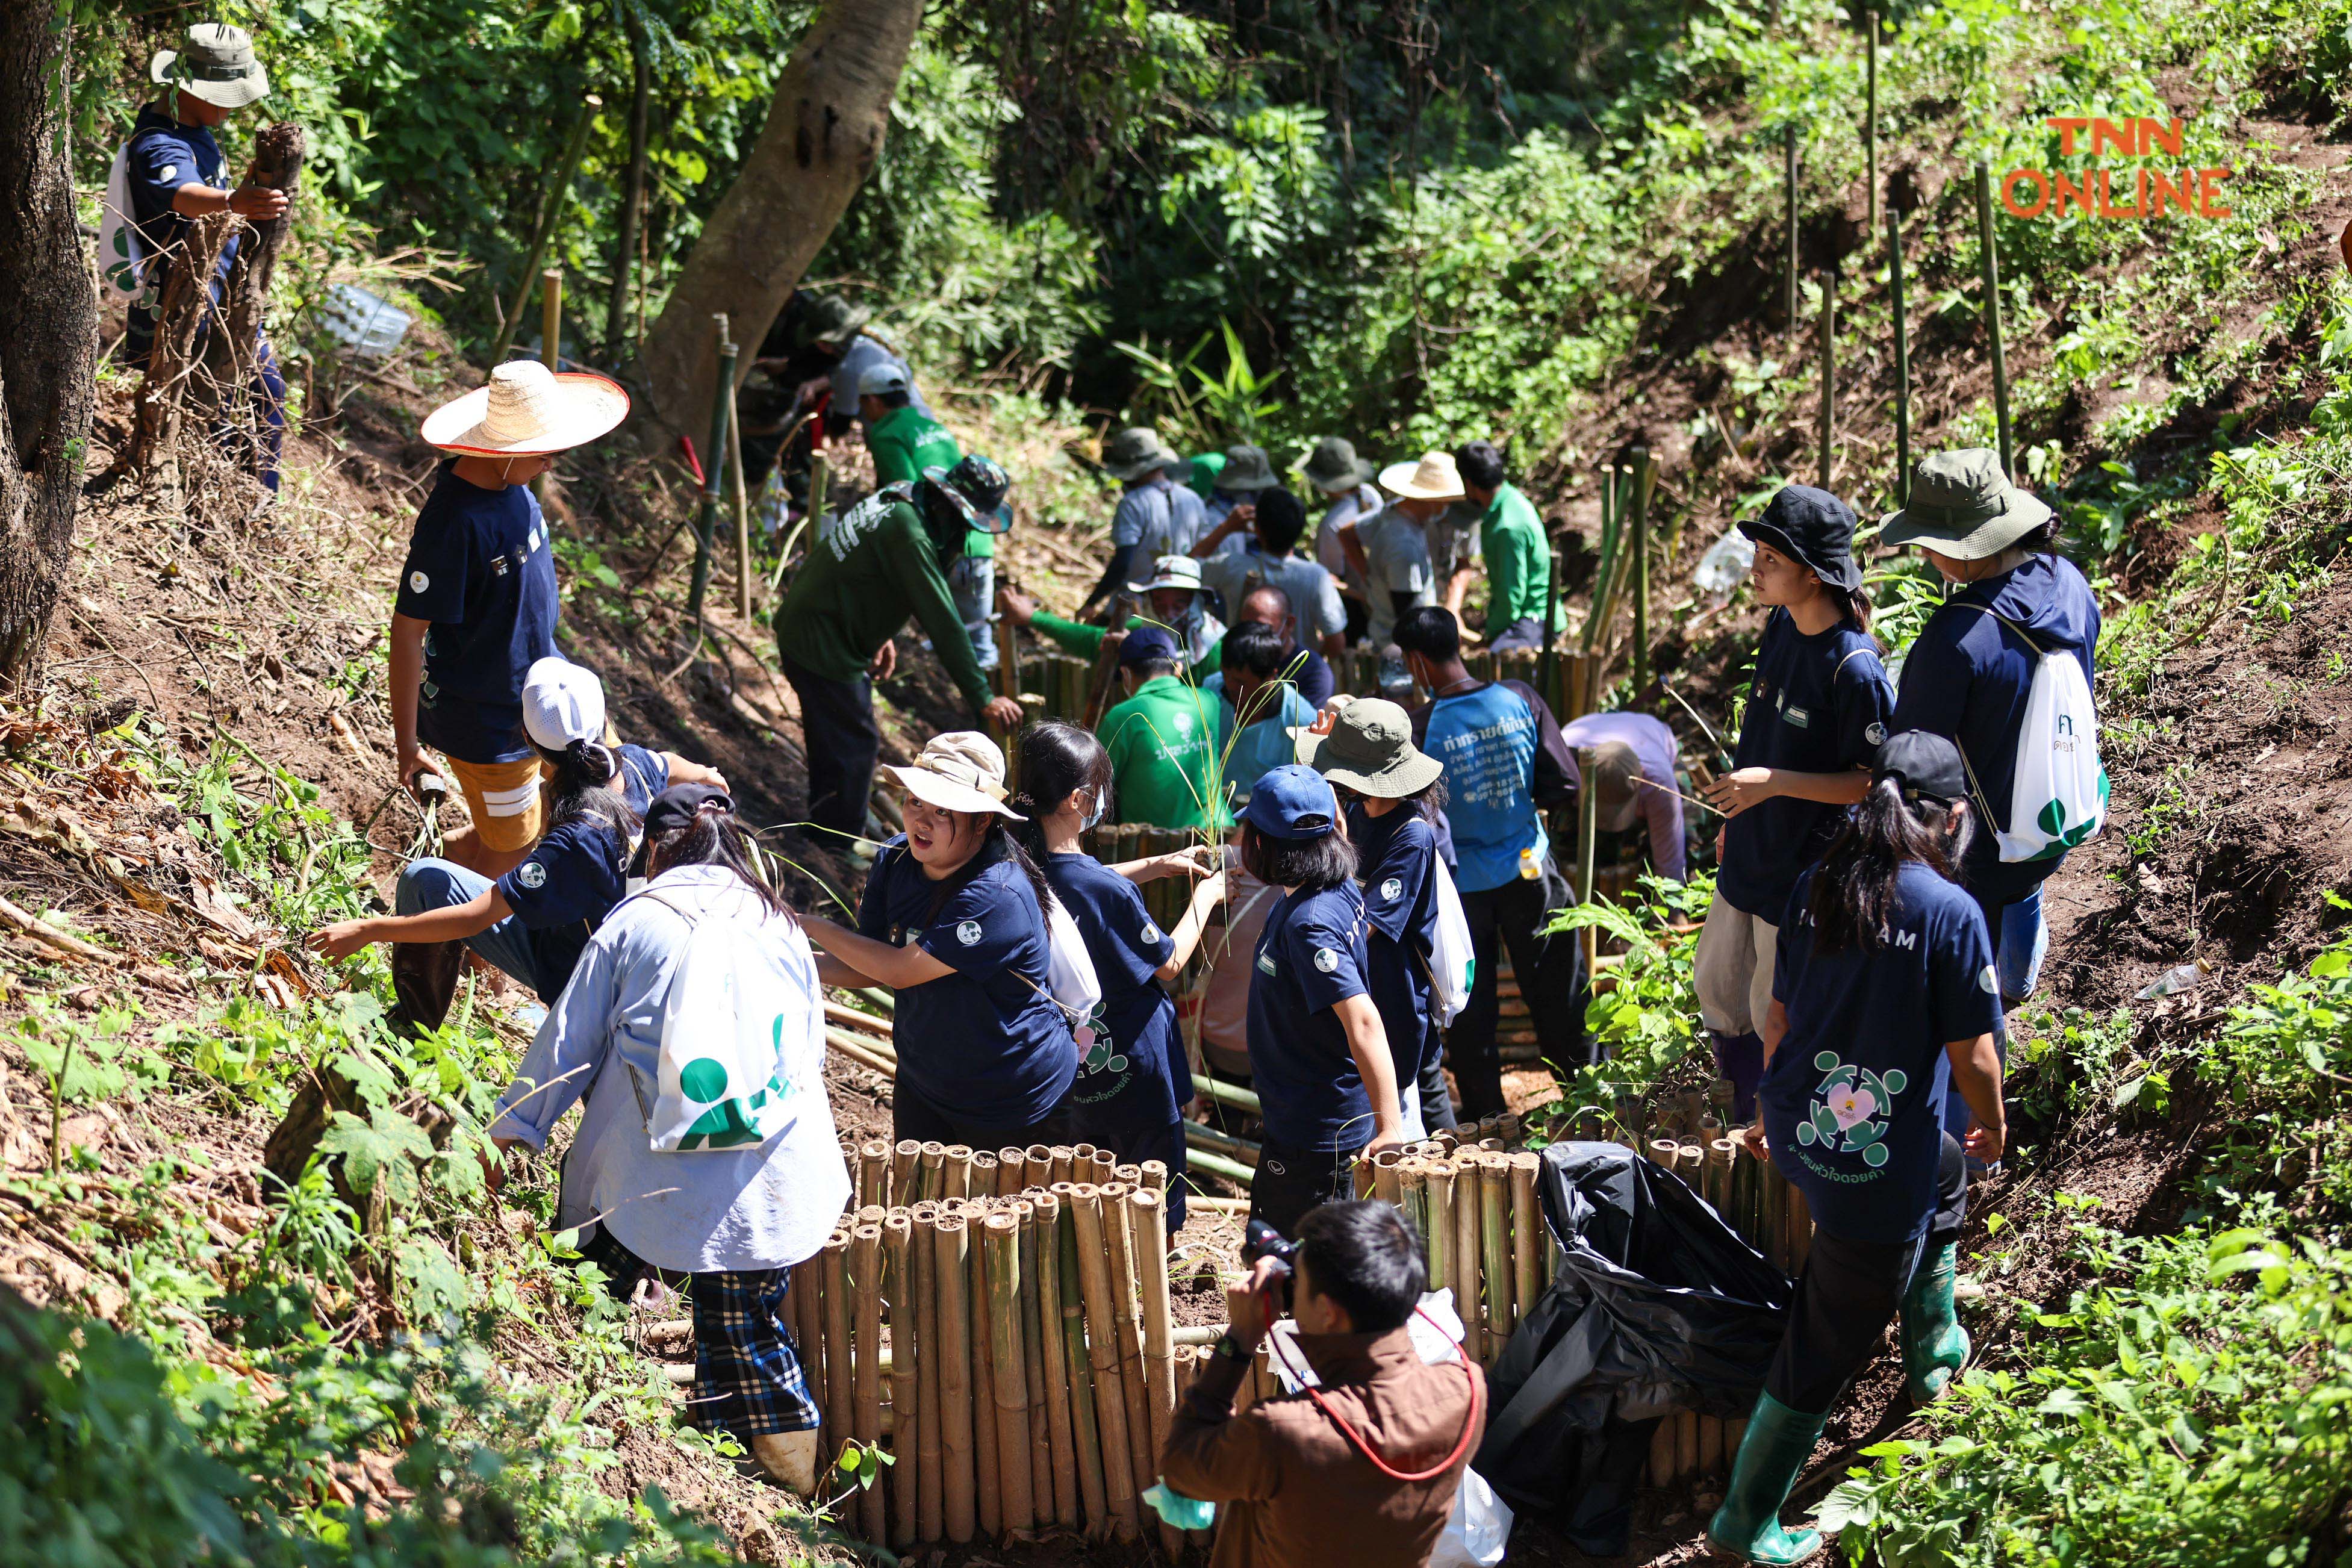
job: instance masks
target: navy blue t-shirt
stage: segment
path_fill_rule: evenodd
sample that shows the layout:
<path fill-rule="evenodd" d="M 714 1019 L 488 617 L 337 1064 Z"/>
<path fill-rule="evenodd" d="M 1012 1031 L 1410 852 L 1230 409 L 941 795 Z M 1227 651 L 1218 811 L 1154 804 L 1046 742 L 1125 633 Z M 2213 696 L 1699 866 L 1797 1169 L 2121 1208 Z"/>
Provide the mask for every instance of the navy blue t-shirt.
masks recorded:
<path fill-rule="evenodd" d="M 1255 951 L 1255 970 L 1249 994 L 1246 1033 L 1249 1059 L 1268 1142 L 1297 1151 L 1359 1150 L 1370 1142 L 1374 1131 L 1371 1106 L 1334 1007 L 1349 998 L 1367 994 L 1367 921 L 1362 896 L 1352 881 L 1320 892 L 1286 894 L 1268 915 Z"/>
<path fill-rule="evenodd" d="M 856 927 L 862 935 L 902 946 L 917 945 L 955 973 L 896 993 L 896 1032 L 900 1082 L 943 1110 L 980 1123 L 1002 1125 L 1032 1123 L 1059 1106 L 1076 1075 L 1078 1060 L 1070 1023 L 1045 989 L 1049 974 L 1047 924 L 1033 889 L 1015 863 L 1002 858 L 976 874 L 934 910 L 941 885 L 926 876 L 899 835 L 890 840 L 877 858 L 861 900 Z"/>
<path fill-rule="evenodd" d="M 418 721 L 420 739 L 454 759 L 480 764 L 515 761 L 535 755 L 522 723 L 521 689 L 530 666 L 553 653 L 559 603 L 551 548 L 538 502 L 526 485 L 484 489 L 457 476 L 454 463 L 445 465 L 417 519 L 394 602 L 395 613 L 429 623 Z"/>
<path fill-rule="evenodd" d="M 1165 1128 L 1179 1119 L 1181 1105 L 1191 1099 L 1189 1070 L 1172 1003 L 1156 974 L 1173 953 L 1173 940 L 1155 925 L 1137 885 L 1083 852 L 1050 855 L 1042 866 L 1046 879 L 1083 936 L 1104 994 L 1098 1012 L 1077 1030 L 1080 1062 L 1070 1097 L 1085 1126 L 1106 1132 Z"/>
<path fill-rule="evenodd" d="M 1359 854 L 1359 871 L 1368 921 L 1366 983 L 1387 1035 L 1402 1096 L 1443 1044 L 1433 1012 L 1429 956 L 1433 950 L 1437 921 L 1437 892 L 1433 868 L 1440 854 L 1436 830 L 1410 803 L 1376 818 L 1355 802 L 1347 808 L 1345 827 Z"/>
<path fill-rule="evenodd" d="M 1785 608 L 1773 611 L 1757 653 L 1754 677 L 1735 753 L 1736 767 L 1760 766 L 1801 773 L 1835 773 L 1869 766 L 1892 727 L 1887 721 L 1895 699 L 1874 640 L 1848 622 L 1810 637 L 1800 631 Z M 1770 921 L 1779 920 L 1798 874 L 1822 853 L 1848 812 L 1841 805 L 1777 795 L 1727 821 L 1717 892 L 1735 909 Z"/>
<path fill-rule="evenodd" d="M 2036 553 L 2009 572 L 1972 584 L 1937 610 L 1906 655 L 1890 731 L 1918 729 L 1955 738 L 1968 761 L 1984 805 L 1999 826 L 2007 827 L 2021 727 L 2040 653 L 2071 653 L 2095 685 L 2095 651 L 2102 620 L 2094 595 L 2080 572 L 2062 556 Z M 2002 863 L 1994 832 L 1976 833 L 1963 865 L 1963 880 L 1984 910 L 1994 911 L 2028 895 L 2063 858 Z M 2022 637 L 1994 616 L 2022 628 Z"/>
<path fill-rule="evenodd" d="M 1786 1009 L 1790 1025 L 1761 1079 L 1758 1098 L 1775 1163 L 1805 1194 L 1818 1226 L 1844 1239 L 1885 1244 L 1907 1242 L 1924 1233 L 1937 1205 L 1937 1182 L 1949 1065 L 1945 1045 L 1994 1032 L 2002 1019 L 1992 952 L 1982 915 L 1968 893 L 1916 860 L 1899 868 L 1893 911 L 1877 947 L 1819 953 L 1807 899 L 1815 868 L 1801 875 L 1780 923 L 1773 994 Z"/>
<path fill-rule="evenodd" d="M 621 768 L 618 781 L 621 793 L 633 812 L 642 819 L 654 796 L 668 786 L 668 765 L 662 754 L 632 743 L 623 743 L 618 749 Z"/>
<path fill-rule="evenodd" d="M 524 860 L 497 879 L 496 886 L 529 935 L 540 997 L 551 1006 L 562 993 L 594 931 L 624 896 L 627 843 L 617 826 L 596 816 L 582 816 L 548 830 Z"/>
<path fill-rule="evenodd" d="M 150 257 L 148 282 L 158 297 L 191 221 L 173 209 L 177 189 L 193 183 L 226 190 L 222 153 L 210 128 L 179 123 L 159 106 L 150 105 L 138 114 L 128 146 L 125 164 L 131 212 L 128 215 Z M 144 307 L 133 306 L 129 325 L 134 353 L 142 353 L 152 331 L 152 315 Z M 224 245 L 212 285 L 215 301 L 242 237 L 233 235 Z"/>

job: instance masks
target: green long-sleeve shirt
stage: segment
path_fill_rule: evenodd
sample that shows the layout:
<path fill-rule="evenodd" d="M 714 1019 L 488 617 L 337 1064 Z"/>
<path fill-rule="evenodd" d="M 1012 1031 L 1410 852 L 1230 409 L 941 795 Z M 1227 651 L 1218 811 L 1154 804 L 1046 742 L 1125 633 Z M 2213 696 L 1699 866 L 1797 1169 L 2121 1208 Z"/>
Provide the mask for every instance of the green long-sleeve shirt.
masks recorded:
<path fill-rule="evenodd" d="M 958 443 L 945 427 L 911 405 L 890 412 L 866 427 L 866 440 L 874 463 L 878 485 L 912 484 L 929 468 L 952 468 L 963 455 Z M 982 530 L 969 531 L 964 553 L 971 556 L 993 556 L 994 536 Z"/>
<path fill-rule="evenodd" d="M 1549 551 L 1544 530 L 1535 508 L 1517 488 L 1506 482 L 1498 486 L 1481 520 L 1481 547 L 1490 584 L 1486 626 L 1490 638 L 1519 620 L 1544 616 Z M 1565 625 L 1563 613 L 1556 601 L 1550 608 L 1555 628 Z"/>
<path fill-rule="evenodd" d="M 812 546 L 775 616 L 779 648 L 784 656 L 826 679 L 851 680 L 863 672 L 881 645 L 900 631 L 911 615 L 920 624 L 951 678 L 976 713 L 986 706 L 992 695 L 974 657 L 971 640 L 956 609 L 940 562 L 908 491 L 896 487 L 879 490 L 828 524 Z"/>
<path fill-rule="evenodd" d="M 1030 623 L 1031 629 L 1067 652 L 1092 661 L 1097 657 L 1108 628 L 1069 620 L 1038 610 Z M 1200 660 L 1192 667 L 1192 677 L 1195 685 L 1204 683 L 1221 669 L 1221 641 L 1212 644 Z M 1126 629 L 1132 631 L 1158 623 L 1131 616 Z"/>

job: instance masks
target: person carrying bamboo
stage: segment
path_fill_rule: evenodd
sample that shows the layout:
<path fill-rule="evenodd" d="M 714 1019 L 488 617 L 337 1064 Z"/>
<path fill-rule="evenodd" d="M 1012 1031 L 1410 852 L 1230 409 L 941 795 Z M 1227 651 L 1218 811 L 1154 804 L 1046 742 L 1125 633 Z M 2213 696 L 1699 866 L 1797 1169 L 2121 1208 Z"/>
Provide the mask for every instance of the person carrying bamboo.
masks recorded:
<path fill-rule="evenodd" d="M 911 616 L 922 624 L 939 658 L 979 721 L 1016 727 L 1023 716 L 1017 700 L 992 693 L 946 576 L 973 529 L 1001 532 L 1010 519 L 1003 501 L 1011 481 L 993 460 L 972 454 L 947 470 L 929 469 L 915 482 L 886 486 L 828 523 L 812 544 L 773 619 L 782 671 L 800 700 L 809 776 L 808 822 L 816 831 L 844 839 L 863 838 L 880 736 L 873 713 L 872 681 L 888 678 L 898 667 L 895 637 Z"/>
<path fill-rule="evenodd" d="M 1953 1309 L 1957 1253 L 1968 1192 L 1963 1147 L 1942 1125 L 1948 1085 L 1976 1112 L 1965 1154 L 1996 1162 L 2005 1143 L 2001 1070 L 1993 1038 L 2002 1015 L 1993 952 L 1981 910 L 1955 880 L 1975 831 L 1966 766 L 1950 739 L 1916 730 L 1887 737 L 1863 795 L 1821 858 L 1799 875 L 1782 914 L 1769 1007 L 1762 1023 L 1765 1063 L 1758 1121 L 1744 1134 L 1756 1154 L 1770 1159 L 1809 1202 L 1815 1229 L 1782 1333 L 1707 1535 L 1711 1544 L 1746 1562 L 1788 1565 L 1811 1557 L 1822 1544 L 1818 1531 L 1785 1530 L 1777 1514 L 1836 1405 L 1897 1316 L 1907 1394 L 1918 1405 L 1939 1398 L 1970 1352 Z"/>

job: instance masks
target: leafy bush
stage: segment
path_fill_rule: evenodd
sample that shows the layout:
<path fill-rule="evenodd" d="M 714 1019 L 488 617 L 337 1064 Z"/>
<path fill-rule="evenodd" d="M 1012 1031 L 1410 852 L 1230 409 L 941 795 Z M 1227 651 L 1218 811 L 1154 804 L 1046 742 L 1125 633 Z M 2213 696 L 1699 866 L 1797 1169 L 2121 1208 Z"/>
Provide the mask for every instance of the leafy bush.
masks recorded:
<path fill-rule="evenodd" d="M 1565 1121 L 1591 1113 L 1609 1118 L 1669 1083 L 1692 1076 L 1684 1064 L 1693 1061 L 1708 1064 L 1703 1076 L 1713 1077 L 1712 1059 L 1700 1025 L 1693 977 L 1696 922 L 1713 898 L 1713 878 L 1700 875 L 1683 884 L 1644 875 L 1627 903 L 1600 901 L 1560 910 L 1549 930 L 1569 932 L 1591 928 L 1626 949 L 1609 985 L 1592 995 L 1586 1022 L 1604 1058 L 1596 1066 L 1578 1068 L 1565 1084 L 1565 1097 L 1548 1106 L 1549 1136 L 1570 1136 Z"/>

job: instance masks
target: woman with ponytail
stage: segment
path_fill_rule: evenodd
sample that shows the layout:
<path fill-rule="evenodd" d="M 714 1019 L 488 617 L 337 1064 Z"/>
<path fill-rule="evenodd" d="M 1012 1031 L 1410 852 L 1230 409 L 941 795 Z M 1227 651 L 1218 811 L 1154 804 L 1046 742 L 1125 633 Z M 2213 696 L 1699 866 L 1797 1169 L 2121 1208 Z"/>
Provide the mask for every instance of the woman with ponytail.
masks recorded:
<path fill-rule="evenodd" d="M 1817 1531 L 1783 1530 L 1777 1514 L 1834 1405 L 1899 1313 L 1904 1366 L 1911 1399 L 1922 1405 L 1940 1395 L 1970 1352 L 1953 1309 L 1956 1256 L 1967 1194 L 1963 1144 L 1943 1129 L 1942 1110 L 1948 1087 L 1977 1114 L 1964 1153 L 1998 1160 L 2005 1139 L 2000 1067 L 1993 1037 L 2002 1016 L 1991 943 L 1979 906 L 1953 879 L 1975 829 L 1960 752 L 1948 738 L 1916 730 L 1887 738 L 1861 799 L 1821 860 L 1799 875 L 1782 917 L 1772 995 L 1764 1021 L 1760 1118 L 1746 1135 L 1755 1152 L 1771 1160 L 1809 1201 L 1815 1231 L 1783 1330 L 1708 1537 L 1716 1546 L 1748 1563 L 1800 1563 L 1821 1548 Z"/>
<path fill-rule="evenodd" d="M 1789 485 L 1776 494 L 1760 518 L 1738 524 L 1757 547 L 1751 578 L 1756 600 L 1769 610 L 1735 750 L 1735 770 L 1703 788 L 1707 802 L 1725 815 L 1717 888 L 1695 959 L 1695 988 L 1722 1074 L 1734 1083 L 1736 1114 L 1749 1115 L 1760 1067 L 1759 1034 L 1769 1001 L 1781 914 L 1797 874 L 1821 854 L 1851 805 L 1862 799 L 1895 698 L 1869 627 L 1869 605 L 1851 548 L 1856 519 L 1846 504 L 1821 489 Z"/>
<path fill-rule="evenodd" d="M 1082 727 L 1048 720 L 1027 727 L 1020 740 L 1021 770 L 1013 803 L 1028 819 L 1013 828 L 1079 930 L 1104 994 L 1098 1012 L 1077 1026 L 1080 1066 L 1069 1097 L 1078 1137 L 1114 1152 L 1122 1164 L 1159 1159 L 1169 1167 L 1168 1219 L 1171 1231 L 1183 1224 L 1185 1152 L 1181 1112 L 1192 1097 L 1189 1063 L 1166 984 L 1188 963 L 1223 888 L 1223 875 L 1210 875 L 1194 889 L 1187 912 L 1173 932 L 1161 932 L 1146 908 L 1137 884 L 1171 876 L 1199 876 L 1218 865 L 1220 850 L 1196 848 L 1107 867 L 1081 848 L 1083 835 L 1105 816 L 1111 803 L 1112 766 L 1101 742 Z"/>
<path fill-rule="evenodd" d="M 524 726 L 541 758 L 551 798 L 544 834 L 523 859 L 494 881 L 447 860 L 428 858 L 413 862 L 402 872 L 394 892 L 394 915 L 332 923 L 313 935 L 310 945 L 329 957 L 345 959 L 373 942 L 391 942 L 395 1027 L 436 1028 L 446 1016 L 467 949 L 530 986 L 550 1005 L 562 992 L 594 930 L 624 895 L 625 867 L 642 811 L 655 793 L 676 783 L 725 784 L 717 773 L 672 755 L 605 742 L 605 707 L 601 684 L 593 671 L 551 656 L 531 665 L 523 690 Z"/>
<path fill-rule="evenodd" d="M 1007 829 L 1027 820 L 1007 806 L 1003 752 L 986 734 L 961 731 L 933 737 L 912 765 L 883 767 L 904 790 L 904 831 L 883 846 L 866 882 L 854 931 L 813 915 L 802 917 L 810 940 L 824 952 L 818 966 L 826 984 L 893 990 L 898 1069 L 893 1099 L 893 1139 L 961 1143 L 982 1149 L 1072 1142 L 1066 1096 L 1079 1067 L 1075 1032 L 1087 1020 L 1071 1016 L 1052 992 L 1051 889 L 1040 867 Z"/>

